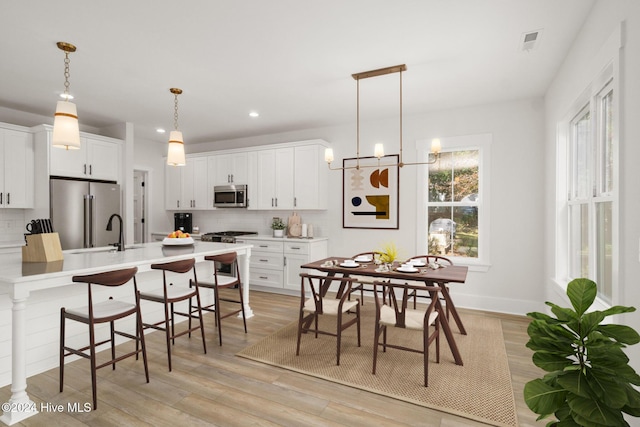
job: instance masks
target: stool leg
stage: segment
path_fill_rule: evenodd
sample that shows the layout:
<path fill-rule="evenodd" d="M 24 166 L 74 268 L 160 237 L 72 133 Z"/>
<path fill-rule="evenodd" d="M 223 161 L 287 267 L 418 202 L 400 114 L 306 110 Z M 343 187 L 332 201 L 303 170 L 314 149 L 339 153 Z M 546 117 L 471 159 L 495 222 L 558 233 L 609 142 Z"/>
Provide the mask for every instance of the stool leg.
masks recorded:
<path fill-rule="evenodd" d="M 138 344 L 140 344 L 142 352 L 143 357 L 143 361 L 146 379 L 146 382 L 149 383 L 149 376 L 148 365 L 144 335 L 144 328 L 142 323 L 139 294 L 138 293 L 136 304 L 137 304 L 136 313 L 136 323 L 138 338 L 136 341 L 136 351 L 138 351 Z M 136 358 L 138 358 L 138 353 L 136 353 Z"/>
<path fill-rule="evenodd" d="M 60 352 L 59 357 L 60 361 L 59 370 L 59 384 L 60 392 L 64 391 L 63 390 L 64 372 L 64 355 L 65 333 L 65 307 L 61 308 L 60 321 Z"/>
<path fill-rule="evenodd" d="M 116 356 L 115 349 L 115 336 L 114 321 L 110 321 L 110 328 L 111 346 L 111 350 L 112 360 L 115 360 Z M 116 370 L 116 364 L 112 362 L 112 370 Z"/>
<path fill-rule="evenodd" d="M 199 292 L 200 291 L 196 290 L 196 298 L 198 307 L 197 309 L 199 317 L 199 321 L 202 339 L 204 352 L 206 355 L 206 345 L 204 328 L 203 319 L 203 315 L 201 307 L 202 307 Z M 191 314 L 189 314 L 189 321 L 191 321 Z M 191 304 L 191 298 L 188 303 Z"/>
<path fill-rule="evenodd" d="M 95 337 L 94 326 L 90 321 L 89 326 L 90 344 L 89 342 L 91 372 L 92 384 L 93 406 L 93 410 L 97 410 L 97 384 L 96 386 L 97 379 L 96 370 L 97 372 L 96 366 L 95 343 Z"/>
<path fill-rule="evenodd" d="M 164 305 L 165 311 L 165 330 L 167 350 L 169 371 L 173 370 L 172 369 L 171 360 L 171 333 L 169 317 L 169 305 L 165 301 Z"/>
<path fill-rule="evenodd" d="M 242 285 L 240 281 L 238 285 L 238 286 L 240 297 L 241 311 L 243 320 L 244 328 L 244 332 L 247 333 L 247 329 L 245 313 L 244 309 L 243 292 Z"/>
<path fill-rule="evenodd" d="M 214 286 L 214 296 L 215 312 L 215 316 L 217 327 L 218 327 L 219 343 L 220 347 L 222 344 L 221 321 L 220 310 L 220 304 L 218 292 L 219 292 L 219 290 L 217 286 L 218 285 Z"/>

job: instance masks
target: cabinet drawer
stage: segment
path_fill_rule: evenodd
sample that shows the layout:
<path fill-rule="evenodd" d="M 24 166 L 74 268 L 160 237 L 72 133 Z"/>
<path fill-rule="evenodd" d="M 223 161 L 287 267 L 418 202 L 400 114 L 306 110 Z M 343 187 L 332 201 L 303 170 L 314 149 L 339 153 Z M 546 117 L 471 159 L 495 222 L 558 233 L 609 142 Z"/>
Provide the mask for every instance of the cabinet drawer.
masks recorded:
<path fill-rule="evenodd" d="M 253 271 L 254 268 L 261 269 L 272 269 L 283 270 L 284 260 L 282 253 L 274 253 L 268 252 L 254 251 L 251 256 L 250 261 L 250 267 Z"/>
<path fill-rule="evenodd" d="M 308 254 L 309 252 L 309 245 L 306 243 L 304 243 L 286 242 L 284 245 L 284 252 L 288 254 Z"/>
<path fill-rule="evenodd" d="M 255 268 L 251 268 L 250 273 L 250 285 L 269 286 L 267 287 L 283 288 L 283 272 L 281 271 Z"/>
<path fill-rule="evenodd" d="M 254 245 L 253 251 L 258 252 L 270 252 L 283 253 L 283 242 L 272 241 L 252 240 L 247 239 L 246 242 Z"/>

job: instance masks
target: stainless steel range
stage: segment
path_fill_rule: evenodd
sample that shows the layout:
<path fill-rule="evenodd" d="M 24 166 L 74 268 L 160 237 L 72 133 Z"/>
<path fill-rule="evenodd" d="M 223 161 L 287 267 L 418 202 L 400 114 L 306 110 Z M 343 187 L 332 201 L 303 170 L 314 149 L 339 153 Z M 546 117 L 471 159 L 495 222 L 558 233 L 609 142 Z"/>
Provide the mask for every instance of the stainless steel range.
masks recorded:
<path fill-rule="evenodd" d="M 225 231 L 223 232 L 218 232 L 206 233 L 201 236 L 201 240 L 205 242 L 236 243 L 236 237 L 247 235 L 254 235 L 258 234 L 257 232 L 237 231 Z M 226 275 L 235 276 L 235 266 L 231 265 L 222 265 L 216 262 L 216 269 L 218 274 L 222 274 Z"/>
<path fill-rule="evenodd" d="M 207 242 L 236 243 L 236 237 L 246 235 L 253 235 L 258 234 L 257 232 L 239 231 L 225 231 L 221 232 L 216 232 L 206 233 L 201 236 L 201 240 Z"/>

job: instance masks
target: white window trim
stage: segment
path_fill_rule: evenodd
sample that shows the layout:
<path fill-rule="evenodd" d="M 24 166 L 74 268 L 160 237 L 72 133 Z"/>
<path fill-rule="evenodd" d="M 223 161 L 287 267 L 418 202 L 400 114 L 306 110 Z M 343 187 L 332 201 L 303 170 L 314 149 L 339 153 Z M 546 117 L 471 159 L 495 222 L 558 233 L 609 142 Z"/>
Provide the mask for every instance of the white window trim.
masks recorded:
<path fill-rule="evenodd" d="M 490 209 L 490 184 L 489 179 L 491 167 L 491 146 L 493 138 L 491 133 L 460 136 L 446 137 L 439 137 L 443 152 L 465 150 L 479 150 L 479 186 L 481 194 L 479 205 L 478 227 L 480 236 L 478 251 L 478 258 L 450 257 L 455 264 L 468 266 L 470 271 L 487 272 L 491 266 L 490 259 L 490 238 L 491 234 L 490 223 L 491 214 Z M 427 222 L 428 192 L 424 191 L 418 191 L 417 196 L 416 230 L 428 230 Z M 428 161 L 431 143 L 431 139 L 416 140 L 416 149 L 419 161 Z M 418 232 L 416 242 L 416 253 L 426 253 L 427 246 L 427 232 Z M 418 168 L 417 174 L 417 189 L 423 188 L 423 183 L 428 181 L 428 165 Z"/>
<path fill-rule="evenodd" d="M 612 33 L 595 56 L 590 66 L 593 77 L 584 90 L 569 107 L 566 114 L 556 126 L 556 209 L 555 238 L 556 262 L 554 276 L 551 281 L 557 286 L 556 290 L 565 295 L 569 280 L 569 212 L 567 199 L 570 189 L 570 171 L 568 167 L 570 136 L 570 122 L 583 107 L 594 99 L 598 98 L 601 90 L 607 87 L 609 81 L 613 79 L 611 84 L 614 92 L 613 105 L 614 114 L 613 121 L 613 155 L 615 164 L 613 178 L 614 191 L 609 196 L 613 201 L 613 218 L 617 221 L 613 231 L 613 247 L 612 251 L 613 261 L 611 305 L 597 296 L 593 309 L 602 310 L 606 309 L 613 305 L 621 304 L 624 298 L 619 283 L 620 242 L 619 237 L 619 193 L 620 183 L 619 179 L 620 171 L 619 152 L 620 140 L 619 133 L 622 114 L 620 100 L 622 92 L 620 82 L 620 50 L 623 46 L 622 29 L 622 23 Z M 594 115 L 598 111 L 591 109 Z"/>

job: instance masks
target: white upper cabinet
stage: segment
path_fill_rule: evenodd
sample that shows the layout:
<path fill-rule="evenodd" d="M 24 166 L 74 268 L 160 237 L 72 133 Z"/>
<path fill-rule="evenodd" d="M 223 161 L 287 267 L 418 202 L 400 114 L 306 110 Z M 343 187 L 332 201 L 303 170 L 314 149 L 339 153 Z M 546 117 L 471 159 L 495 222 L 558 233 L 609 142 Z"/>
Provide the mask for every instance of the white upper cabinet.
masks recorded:
<path fill-rule="evenodd" d="M 240 152 L 236 153 L 214 155 L 214 177 L 215 175 L 214 185 L 241 184 L 247 184 L 248 180 L 248 152 Z"/>
<path fill-rule="evenodd" d="M 0 208 L 33 208 L 34 204 L 34 147 L 33 138 L 31 132 L 0 128 L 0 164 L 2 168 L 0 175 Z"/>
<path fill-rule="evenodd" d="M 318 144 L 304 145 L 257 151 L 257 168 L 253 198 L 257 200 L 257 205 L 253 208 L 262 210 L 317 209 L 327 209 L 327 168 L 324 162 L 324 145 Z"/>
<path fill-rule="evenodd" d="M 87 134 L 81 134 L 80 142 L 82 146 L 78 150 L 67 150 L 54 147 L 50 147 L 50 175 L 79 178 L 112 181 L 119 181 L 120 152 L 122 141 L 117 139 Z M 52 129 L 48 129 L 49 136 L 46 140 L 50 141 Z"/>
<path fill-rule="evenodd" d="M 211 207 L 208 188 L 209 186 L 208 173 L 208 157 L 186 157 L 186 166 L 177 166 L 165 165 L 165 208 L 168 210 L 200 210 L 207 209 Z"/>

